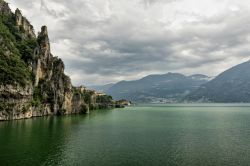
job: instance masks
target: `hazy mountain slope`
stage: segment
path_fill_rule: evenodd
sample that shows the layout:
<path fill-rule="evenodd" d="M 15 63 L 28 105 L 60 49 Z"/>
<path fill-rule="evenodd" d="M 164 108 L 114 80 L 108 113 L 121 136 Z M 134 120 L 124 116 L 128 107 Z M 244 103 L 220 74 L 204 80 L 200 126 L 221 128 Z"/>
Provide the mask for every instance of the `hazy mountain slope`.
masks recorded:
<path fill-rule="evenodd" d="M 181 74 L 175 73 L 169 73 L 162 75 L 150 75 L 139 80 L 131 81 L 123 81 L 119 82 L 111 87 L 105 92 L 111 95 L 116 99 L 126 99 L 139 102 L 150 102 L 159 101 L 172 102 L 176 102 L 180 101 L 183 97 L 199 87 L 202 84 L 207 83 L 208 77 L 203 75 L 199 75 L 187 76 Z"/>
<path fill-rule="evenodd" d="M 103 85 L 99 85 L 87 86 L 87 88 L 92 89 L 94 89 L 99 92 L 105 92 L 106 91 L 114 85 L 115 84 L 110 83 L 110 84 Z"/>
<path fill-rule="evenodd" d="M 203 85 L 196 91 L 187 96 L 186 99 L 189 101 L 198 101 L 205 102 L 203 101 L 216 102 L 227 102 L 225 103 L 234 102 L 250 102 L 250 61 L 243 63 L 236 66 L 222 73 L 214 79 L 206 84 Z"/>

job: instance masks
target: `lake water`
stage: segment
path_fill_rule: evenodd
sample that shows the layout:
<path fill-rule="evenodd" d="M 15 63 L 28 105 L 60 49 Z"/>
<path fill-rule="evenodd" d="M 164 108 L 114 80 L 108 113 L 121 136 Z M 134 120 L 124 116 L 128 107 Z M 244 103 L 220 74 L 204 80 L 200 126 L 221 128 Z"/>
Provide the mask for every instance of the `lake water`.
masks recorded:
<path fill-rule="evenodd" d="M 48 166 L 53 165 L 78 166 L 168 166 L 223 166 L 242 166 L 250 164 L 250 108 L 246 105 L 212 105 L 158 105 L 141 105 L 127 108 L 101 111 L 95 111 L 88 115 L 83 115 L 59 117 L 48 117 L 6 122 L 0 122 L 0 166 L 8 165 L 37 166 L 41 165 Z"/>

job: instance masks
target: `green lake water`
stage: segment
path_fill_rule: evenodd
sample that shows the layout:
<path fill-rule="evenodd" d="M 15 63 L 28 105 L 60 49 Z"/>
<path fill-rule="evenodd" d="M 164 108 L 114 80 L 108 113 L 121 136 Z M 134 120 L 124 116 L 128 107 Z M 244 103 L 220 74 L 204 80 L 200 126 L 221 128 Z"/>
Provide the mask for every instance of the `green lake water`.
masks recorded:
<path fill-rule="evenodd" d="M 140 105 L 123 109 L 119 109 L 100 111 L 95 111 L 88 115 L 83 115 L 59 117 L 47 117 L 23 120 L 4 122 L 0 122 L 0 166 L 18 165 L 25 166 L 37 166 L 41 165 L 48 166 L 52 165 L 73 166 L 218 166 L 245 166 L 250 165 L 250 108 L 246 105 L 223 105 L 219 104 L 199 105 Z"/>

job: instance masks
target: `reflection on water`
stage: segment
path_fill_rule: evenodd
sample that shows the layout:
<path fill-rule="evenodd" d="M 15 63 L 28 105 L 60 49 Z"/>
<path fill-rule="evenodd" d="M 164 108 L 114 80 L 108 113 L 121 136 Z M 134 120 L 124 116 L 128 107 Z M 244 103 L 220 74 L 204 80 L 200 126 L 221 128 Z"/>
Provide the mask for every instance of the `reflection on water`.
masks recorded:
<path fill-rule="evenodd" d="M 13 165 L 27 165 L 42 164 L 40 163 L 47 160 L 50 158 L 58 159 L 62 158 L 62 150 L 64 145 L 67 144 L 67 140 L 71 133 L 73 126 L 78 124 L 84 121 L 86 117 L 74 116 L 70 116 L 65 118 L 59 117 L 48 117 L 32 119 L 15 121 L 5 122 L 0 122 L 0 132 L 1 130 L 0 140 L 1 144 L 0 157 L 1 164 L 6 165 L 9 163 Z"/>
<path fill-rule="evenodd" d="M 59 117 L 48 117 L 7 122 L 0 122 L 0 165 L 82 165 L 105 166 L 116 165 L 120 166 L 135 165 L 149 166 L 154 165 L 176 165 L 187 166 L 200 165 L 204 166 L 211 165 L 248 165 L 250 161 L 250 110 L 247 106 L 215 105 L 202 107 L 202 105 L 196 106 L 190 106 L 150 105 L 138 105 L 140 106 L 116 110 L 95 111 L 88 115 L 82 115 Z"/>

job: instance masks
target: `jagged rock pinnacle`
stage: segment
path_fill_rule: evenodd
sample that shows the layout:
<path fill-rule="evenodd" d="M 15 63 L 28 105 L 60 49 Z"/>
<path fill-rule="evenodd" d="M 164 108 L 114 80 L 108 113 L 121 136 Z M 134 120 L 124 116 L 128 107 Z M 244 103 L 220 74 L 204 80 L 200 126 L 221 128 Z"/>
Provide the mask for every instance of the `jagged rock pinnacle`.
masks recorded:
<path fill-rule="evenodd" d="M 21 12 L 19 8 L 18 7 L 15 11 L 15 14 L 21 14 Z"/>
<path fill-rule="evenodd" d="M 45 35 L 48 36 L 48 33 L 47 26 L 42 26 L 41 29 L 41 35 Z"/>
<path fill-rule="evenodd" d="M 18 8 L 15 10 L 16 24 L 17 26 L 21 26 L 22 24 L 22 16 L 21 12 Z"/>
<path fill-rule="evenodd" d="M 33 30 L 33 27 L 30 23 L 27 18 L 24 17 L 19 9 L 16 9 L 15 13 L 12 13 L 6 1 L 0 0 L 0 15 L 11 20 L 6 28 L 7 29 L 14 27 L 16 31 L 8 31 L 3 28 L 3 34 L 7 36 L 11 35 L 20 37 L 20 40 L 8 39 L 10 40 L 1 40 L 1 34 L 0 37 L 0 55 L 2 52 L 2 46 L 9 45 L 13 46 L 10 48 L 6 46 L 6 54 L 2 55 L 3 59 L 1 59 L 2 64 L 11 64 L 10 69 L 6 67 L 8 65 L 0 65 L 1 70 L 7 68 L 6 74 L 1 77 L 0 84 L 1 82 L 0 91 L 0 121 L 3 120 L 22 119 L 40 116 L 55 115 L 77 114 L 80 113 L 88 113 L 90 109 L 94 109 L 100 106 L 96 103 L 97 99 L 97 94 L 95 91 L 87 90 L 81 91 L 75 87 L 72 86 L 70 78 L 64 73 L 64 64 L 62 60 L 57 57 L 55 57 L 51 54 L 49 37 L 48 34 L 48 30 L 46 26 L 42 26 L 37 38 Z M 12 47 L 21 54 L 13 54 L 14 58 L 9 58 Z M 8 81 L 4 82 L 4 76 L 10 73 L 13 73 Z M 32 56 L 32 49 L 34 49 L 34 56 Z M 13 70 L 14 66 L 17 66 L 17 70 Z M 106 103 L 99 103 L 105 105 L 101 107 L 105 107 Z M 110 100 L 110 105 L 114 102 Z M 22 51 L 24 47 L 26 51 Z M 31 71 L 33 72 L 32 77 L 31 76 Z M 12 41 L 16 42 L 14 45 Z"/>
<path fill-rule="evenodd" d="M 48 31 L 46 26 L 42 26 L 41 28 L 41 32 L 38 35 L 38 43 L 41 49 L 41 53 L 47 58 L 48 57 L 50 57 L 50 44 L 48 35 Z"/>

